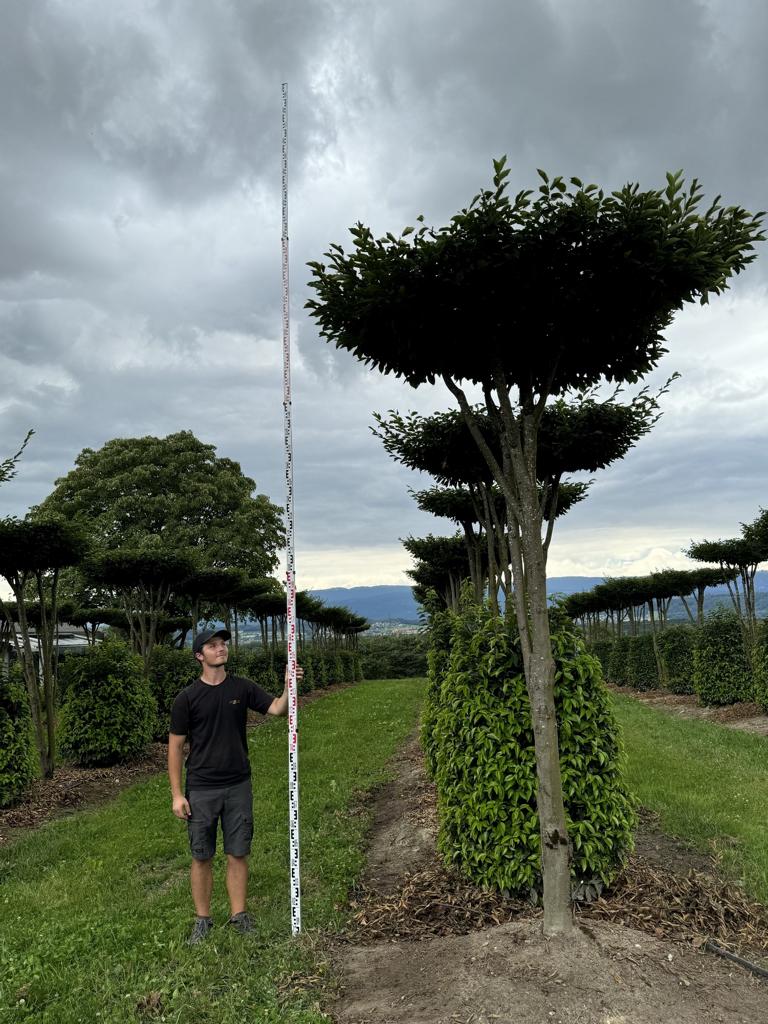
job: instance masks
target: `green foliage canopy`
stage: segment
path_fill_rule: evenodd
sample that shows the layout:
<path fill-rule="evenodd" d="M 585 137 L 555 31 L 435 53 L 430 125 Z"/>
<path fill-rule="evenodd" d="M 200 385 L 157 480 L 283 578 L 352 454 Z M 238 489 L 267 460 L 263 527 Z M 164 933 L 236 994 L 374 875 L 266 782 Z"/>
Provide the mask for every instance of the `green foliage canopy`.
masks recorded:
<path fill-rule="evenodd" d="M 285 543 L 280 508 L 272 504 L 265 495 L 254 495 L 255 482 L 244 475 L 238 462 L 216 455 L 214 446 L 203 443 L 187 430 L 165 437 L 120 438 L 109 441 L 100 450 L 84 449 L 75 461 L 75 468 L 57 482 L 54 490 L 41 507 L 87 523 L 94 540 L 104 548 L 160 546 L 168 550 L 198 549 L 201 563 L 209 568 L 238 567 L 257 577 L 268 575 L 277 565 L 276 551 Z"/>

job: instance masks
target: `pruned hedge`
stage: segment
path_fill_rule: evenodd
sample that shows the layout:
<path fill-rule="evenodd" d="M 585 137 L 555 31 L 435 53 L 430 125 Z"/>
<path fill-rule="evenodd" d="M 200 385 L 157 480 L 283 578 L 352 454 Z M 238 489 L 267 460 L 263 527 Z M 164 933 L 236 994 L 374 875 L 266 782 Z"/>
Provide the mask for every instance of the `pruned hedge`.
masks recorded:
<path fill-rule="evenodd" d="M 35 770 L 28 696 L 24 685 L 20 668 L 14 664 L 5 680 L 0 674 L 0 808 L 11 806 L 21 799 L 35 776 Z"/>
<path fill-rule="evenodd" d="M 753 687 L 751 667 L 744 641 L 743 629 L 735 613 L 718 610 L 706 619 L 697 632 L 693 658 L 693 670 L 694 688 L 702 704 L 713 706 L 724 705 L 752 699 Z"/>
<path fill-rule="evenodd" d="M 60 712 L 59 742 L 62 755 L 72 762 L 84 766 L 106 766 L 133 759 L 141 755 L 157 729 L 157 705 L 145 677 L 143 661 L 123 641 L 107 639 L 84 655 L 67 659 L 62 666 L 62 672 L 66 677 L 66 697 Z"/>
<path fill-rule="evenodd" d="M 660 632 L 657 638 L 660 654 L 666 669 L 666 686 L 671 692 L 679 694 L 694 694 L 693 667 L 693 652 L 696 632 L 691 626 L 681 625 L 671 627 Z"/>
<path fill-rule="evenodd" d="M 678 625 L 657 631 L 656 636 L 661 672 L 655 655 L 653 635 L 649 632 L 633 636 L 625 635 L 593 644 L 589 650 L 606 666 L 605 676 L 612 684 L 644 690 L 662 687 L 678 694 L 698 694 L 702 705 L 725 705 L 755 699 L 768 711 L 768 622 L 759 622 L 755 650 L 750 649 L 743 627 L 736 613 L 720 608 L 707 618 L 702 626 Z"/>
<path fill-rule="evenodd" d="M 428 740 L 433 746 L 440 824 L 438 845 L 445 859 L 478 885 L 526 895 L 541 890 L 540 834 L 536 802 L 536 772 L 530 705 L 523 673 L 519 641 L 515 631 L 498 616 L 485 609 L 473 607 L 451 617 L 451 645 L 446 665 L 442 638 L 435 642 L 433 664 L 445 670 L 439 689 L 432 733 Z M 574 894 L 597 890 L 615 876 L 632 844 L 634 808 L 623 781 L 621 741 L 598 660 L 586 653 L 581 640 L 570 631 L 553 634 L 556 669 L 555 698 L 559 722 L 561 763 L 568 828 L 573 845 L 572 878 Z"/>

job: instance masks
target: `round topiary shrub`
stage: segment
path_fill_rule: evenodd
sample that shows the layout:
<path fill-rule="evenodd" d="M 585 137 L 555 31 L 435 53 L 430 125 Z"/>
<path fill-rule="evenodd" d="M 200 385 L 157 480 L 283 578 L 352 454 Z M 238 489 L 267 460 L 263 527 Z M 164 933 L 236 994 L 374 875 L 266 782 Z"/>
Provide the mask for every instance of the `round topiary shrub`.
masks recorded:
<path fill-rule="evenodd" d="M 627 655 L 629 684 L 638 690 L 642 691 L 659 688 L 658 668 L 654 651 L 653 638 L 650 632 L 629 637 L 628 651 Z"/>
<path fill-rule="evenodd" d="M 0 808 L 11 806 L 22 797 L 36 775 L 31 736 L 31 721 L 28 698 L 19 666 L 13 665 L 7 679 L 0 678 Z"/>
<path fill-rule="evenodd" d="M 180 691 L 200 676 L 200 665 L 189 649 L 181 650 L 162 645 L 156 645 L 150 657 L 148 675 L 150 691 L 155 699 L 157 707 L 157 717 L 153 738 L 160 740 L 167 740 L 170 726 L 170 714 L 172 703 Z"/>
<path fill-rule="evenodd" d="M 691 626 L 682 625 L 668 628 L 659 634 L 657 640 L 661 656 L 665 665 L 667 674 L 666 685 L 673 693 L 682 694 L 694 694 L 693 669 L 693 651 L 695 631 Z"/>
<path fill-rule="evenodd" d="M 540 840 L 536 798 L 535 757 L 530 708 L 517 635 L 497 616 L 477 607 L 454 617 L 449 665 L 442 686 L 435 728 L 437 789 L 440 821 L 439 847 L 445 859 L 477 884 L 523 895 L 541 891 Z M 623 778 L 623 752 L 609 694 L 603 683 L 599 662 L 585 651 L 581 640 L 569 631 L 553 635 L 556 670 L 555 699 L 559 725 L 561 770 L 569 835 L 573 846 L 572 871 L 574 894 L 597 891 L 614 878 L 631 847 L 635 815 Z"/>
<path fill-rule="evenodd" d="M 434 612 L 430 619 L 430 644 L 427 655 L 427 685 L 422 710 L 420 728 L 420 741 L 425 754 L 426 769 L 429 776 L 434 779 L 436 767 L 436 752 L 435 725 L 440 702 L 440 690 L 447 670 L 451 647 L 452 615 L 448 610 Z"/>
<path fill-rule="evenodd" d="M 155 732 L 157 720 L 157 706 L 144 675 L 142 659 L 131 651 L 128 645 L 118 640 L 107 639 L 85 655 L 67 660 L 63 668 L 67 675 L 67 698 L 61 709 L 59 739 L 61 754 L 74 763 L 84 766 L 111 765 L 139 757 Z"/>
<path fill-rule="evenodd" d="M 693 672 L 694 688 L 702 704 L 712 706 L 726 705 L 751 700 L 753 695 L 752 673 L 742 627 L 737 615 L 733 612 L 719 609 L 706 618 L 696 635 L 693 658 Z"/>

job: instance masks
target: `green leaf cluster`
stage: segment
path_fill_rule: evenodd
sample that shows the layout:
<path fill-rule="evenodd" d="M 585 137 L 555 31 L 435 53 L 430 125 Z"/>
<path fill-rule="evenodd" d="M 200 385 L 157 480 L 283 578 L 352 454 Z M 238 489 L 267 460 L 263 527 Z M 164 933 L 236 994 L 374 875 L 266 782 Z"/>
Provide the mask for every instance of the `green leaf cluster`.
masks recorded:
<path fill-rule="evenodd" d="M 145 677 L 142 659 L 133 654 L 129 646 L 119 640 L 107 639 L 86 654 L 65 661 L 61 671 L 67 675 L 67 697 L 61 709 L 59 741 L 62 755 L 76 764 L 87 766 L 116 764 L 139 756 L 156 731 L 157 706 Z"/>
<path fill-rule="evenodd" d="M 425 756 L 426 768 L 430 777 L 434 778 L 437 767 L 437 746 L 435 725 L 440 705 L 440 698 L 442 683 L 447 673 L 451 650 L 452 634 L 452 614 L 446 610 L 435 612 L 430 619 L 429 646 L 427 657 L 427 686 L 421 716 L 420 737 Z"/>
<path fill-rule="evenodd" d="M 667 672 L 666 687 L 674 693 L 683 694 L 694 694 L 693 671 L 693 652 L 696 635 L 696 629 L 686 625 L 668 627 L 657 635 L 657 641 L 662 659 Z"/>
<path fill-rule="evenodd" d="M 359 645 L 359 651 L 364 677 L 370 679 L 390 679 L 424 677 L 427 673 L 427 650 L 429 641 L 426 635 L 410 633 L 361 638 Z"/>
<path fill-rule="evenodd" d="M 28 699 L 19 667 L 14 665 L 6 678 L 0 677 L 0 807 L 8 807 L 20 799 L 33 779 L 35 773 Z"/>
<path fill-rule="evenodd" d="M 693 672 L 694 688 L 702 704 L 710 706 L 724 705 L 752 699 L 753 685 L 751 666 L 745 643 L 744 631 L 737 615 L 733 612 L 718 610 L 706 619 L 697 632 L 693 655 Z"/>
<path fill-rule="evenodd" d="M 660 683 L 657 662 L 655 656 L 652 635 L 648 632 L 629 637 L 627 656 L 627 672 L 628 684 L 641 691 L 659 688 Z"/>
<path fill-rule="evenodd" d="M 541 865 L 535 758 L 530 703 L 524 679 L 519 641 L 507 622 L 482 607 L 468 607 L 452 617 L 451 650 L 440 690 L 433 735 L 440 820 L 439 847 L 446 861 L 481 886 L 519 893 L 541 891 Z M 585 651 L 579 638 L 569 631 L 561 631 L 552 635 L 556 667 L 555 696 L 560 742 L 560 765 L 569 835 L 572 845 L 572 877 L 574 893 L 582 886 L 607 884 L 614 878 L 632 844 L 634 805 L 623 781 L 623 751 L 609 695 L 603 683 L 599 662 Z"/>
<path fill-rule="evenodd" d="M 632 686 L 633 682 L 628 672 L 629 658 L 629 646 L 630 636 L 622 635 L 614 640 L 608 659 L 608 669 L 606 677 L 610 682 L 620 686 Z"/>
<path fill-rule="evenodd" d="M 159 644 L 153 648 L 148 665 L 148 677 L 149 687 L 157 706 L 157 715 L 153 737 L 158 740 L 167 740 L 170 729 L 170 715 L 172 704 L 178 693 L 200 676 L 200 666 L 189 649 L 180 650 Z"/>

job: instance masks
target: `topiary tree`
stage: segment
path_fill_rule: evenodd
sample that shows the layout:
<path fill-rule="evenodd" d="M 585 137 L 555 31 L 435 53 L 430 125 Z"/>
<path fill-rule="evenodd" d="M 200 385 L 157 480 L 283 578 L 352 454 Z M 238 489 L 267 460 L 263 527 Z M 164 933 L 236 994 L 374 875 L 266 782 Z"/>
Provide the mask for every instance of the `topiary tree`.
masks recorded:
<path fill-rule="evenodd" d="M 718 609 L 706 618 L 702 626 L 697 629 L 693 653 L 693 678 L 694 688 L 702 704 L 713 706 L 726 705 L 749 700 L 753 698 L 753 666 L 749 656 L 741 623 L 735 613 Z"/>
<path fill-rule="evenodd" d="M 31 740 L 31 722 L 28 702 L 20 666 L 14 665 L 7 677 L 0 676 L 0 808 L 7 807 L 18 801 L 25 793 L 34 777 L 34 762 Z"/>
<path fill-rule="evenodd" d="M 0 520 L 0 573 L 12 590 L 15 600 L 13 608 L 0 598 L 0 613 L 5 619 L 23 676 L 28 696 L 35 740 L 43 778 L 53 777 L 56 755 L 57 659 L 56 639 L 58 626 L 58 582 L 61 569 L 81 563 L 87 549 L 86 537 L 78 525 L 55 517 L 20 520 L 9 518 Z M 33 646 L 28 609 L 36 597 L 39 614 Z"/>
<path fill-rule="evenodd" d="M 452 641 L 434 733 L 437 790 L 440 818 L 439 846 L 446 860 L 478 884 L 519 894 L 542 892 L 541 841 L 538 817 L 536 766 L 529 697 L 524 677 L 520 643 L 500 618 L 476 606 L 452 617 Z M 565 807 L 574 848 L 570 885 L 575 898 L 589 898 L 614 878 L 631 847 L 634 816 L 631 800 L 623 783 L 621 743 L 597 660 L 586 653 L 577 635 L 566 631 L 553 634 L 556 663 L 555 699 L 560 730 L 560 750 Z"/>
<path fill-rule="evenodd" d="M 329 264 L 311 262 L 316 299 L 308 303 L 323 336 L 384 373 L 394 373 L 416 386 L 441 378 L 458 403 L 475 442 L 506 502 L 515 609 L 531 706 L 537 759 L 546 934 L 569 932 L 574 926 L 569 897 L 569 843 L 563 802 L 554 696 L 555 670 L 547 604 L 545 531 L 537 466 L 541 420 L 548 403 L 572 395 L 578 403 L 602 382 L 635 382 L 655 368 L 664 351 L 663 333 L 683 304 L 719 293 L 753 258 L 754 241 L 761 240 L 760 219 L 737 207 L 722 208 L 717 201 L 701 211 L 701 187 L 695 179 L 686 192 L 681 173 L 668 175 L 666 189 L 642 192 L 632 184 L 607 195 L 595 185 L 545 175 L 537 197 L 529 190 L 507 196 L 504 159 L 494 162 L 494 182 L 440 230 L 410 229 L 378 239 L 361 223 L 352 229 L 353 251 L 334 244 L 325 256 Z M 499 446 L 488 445 L 461 382 L 478 384 Z"/>
<path fill-rule="evenodd" d="M 85 574 L 89 581 L 110 591 L 125 615 L 131 641 L 136 652 L 141 656 L 148 672 L 153 648 L 158 640 L 158 631 L 161 618 L 173 596 L 182 592 L 186 581 L 198 568 L 191 552 L 175 553 L 157 547 L 147 549 L 102 551 L 91 557 L 85 567 Z"/>
<path fill-rule="evenodd" d="M 66 660 L 62 671 L 67 677 L 67 697 L 61 709 L 60 742 L 62 754 L 76 764 L 84 766 L 110 765 L 130 760 L 140 756 L 156 731 L 157 706 L 145 677 L 143 660 L 133 653 L 127 644 L 108 638 L 101 644 L 79 657 Z"/>

